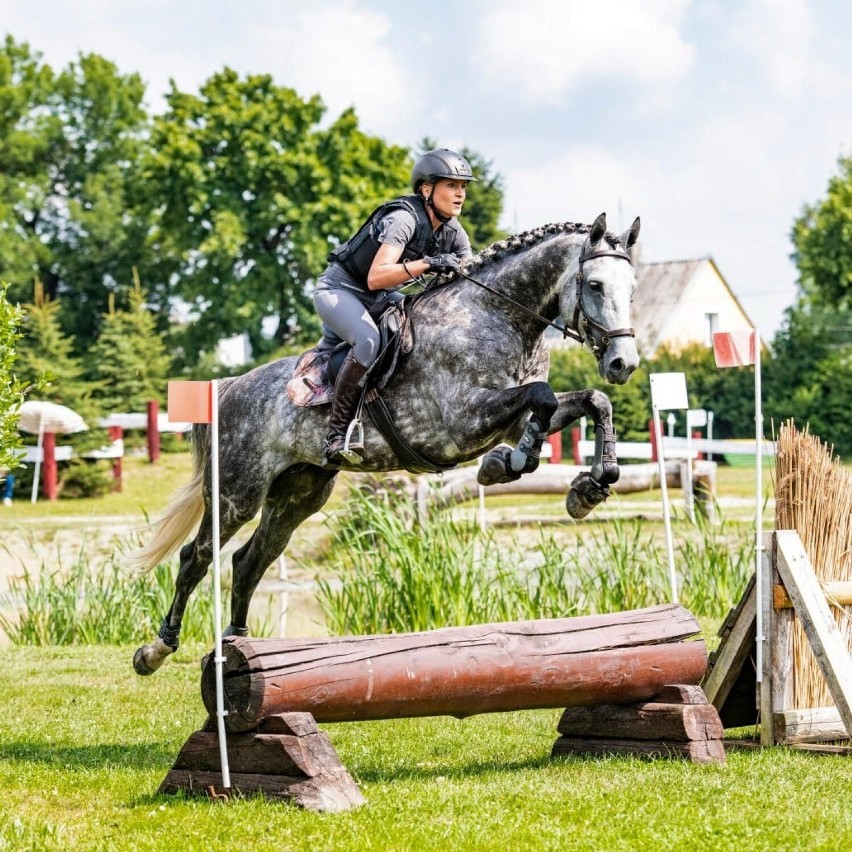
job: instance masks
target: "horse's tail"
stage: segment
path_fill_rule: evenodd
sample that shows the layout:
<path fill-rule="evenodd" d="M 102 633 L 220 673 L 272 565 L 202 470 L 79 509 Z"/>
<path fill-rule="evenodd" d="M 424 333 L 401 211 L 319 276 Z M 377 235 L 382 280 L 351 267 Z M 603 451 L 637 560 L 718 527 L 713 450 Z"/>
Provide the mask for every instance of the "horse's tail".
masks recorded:
<path fill-rule="evenodd" d="M 152 539 L 142 547 L 130 554 L 127 561 L 129 567 L 140 574 L 151 570 L 168 556 L 179 546 L 202 517 L 204 509 L 202 489 L 207 457 L 206 424 L 194 424 L 192 431 L 191 441 L 194 469 L 193 478 L 178 491 L 172 501 L 157 520 L 151 524 L 154 534 Z"/>

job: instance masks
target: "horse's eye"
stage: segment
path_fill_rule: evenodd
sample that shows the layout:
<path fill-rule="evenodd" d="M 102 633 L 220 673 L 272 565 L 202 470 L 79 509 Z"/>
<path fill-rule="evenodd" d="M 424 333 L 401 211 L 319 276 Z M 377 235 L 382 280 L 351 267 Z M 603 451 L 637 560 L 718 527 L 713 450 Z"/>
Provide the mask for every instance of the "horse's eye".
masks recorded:
<path fill-rule="evenodd" d="M 595 279 L 591 279 L 588 283 L 591 290 L 595 292 L 599 292 L 603 289 L 603 285 L 601 281 Z"/>

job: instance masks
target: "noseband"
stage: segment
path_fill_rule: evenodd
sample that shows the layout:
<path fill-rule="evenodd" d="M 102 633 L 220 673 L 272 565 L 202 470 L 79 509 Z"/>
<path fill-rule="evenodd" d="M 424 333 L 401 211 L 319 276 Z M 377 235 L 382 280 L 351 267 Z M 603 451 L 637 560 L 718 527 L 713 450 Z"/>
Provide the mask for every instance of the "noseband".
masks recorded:
<path fill-rule="evenodd" d="M 635 331 L 633 327 L 624 328 L 608 329 L 592 319 L 583 302 L 583 285 L 585 281 L 583 273 L 583 265 L 586 261 L 606 256 L 618 258 L 630 261 L 629 255 L 616 251 L 598 251 L 585 254 L 581 253 L 578 264 L 578 269 L 575 279 L 576 283 L 575 308 L 570 326 L 564 329 L 565 336 L 570 336 L 582 343 L 589 342 L 594 355 L 600 361 L 611 340 L 618 337 L 635 337 Z"/>

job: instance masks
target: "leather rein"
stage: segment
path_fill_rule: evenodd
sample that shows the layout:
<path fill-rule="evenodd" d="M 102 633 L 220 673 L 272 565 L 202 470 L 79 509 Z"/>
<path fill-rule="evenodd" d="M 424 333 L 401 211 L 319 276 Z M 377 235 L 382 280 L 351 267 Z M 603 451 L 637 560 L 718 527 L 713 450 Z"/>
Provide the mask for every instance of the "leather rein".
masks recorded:
<path fill-rule="evenodd" d="M 560 326 L 519 302 L 460 270 L 456 274 L 510 303 L 547 325 L 559 330 L 564 337 L 569 337 L 583 344 L 589 342 L 595 356 L 599 361 L 613 338 L 626 336 L 635 337 L 635 331 L 633 327 L 625 328 L 608 329 L 590 318 L 583 302 L 583 285 L 585 281 L 583 273 L 583 265 L 586 261 L 605 256 L 614 257 L 630 261 L 628 254 L 615 251 L 597 251 L 580 255 L 577 272 L 575 277 L 576 285 L 575 308 L 570 326 Z"/>

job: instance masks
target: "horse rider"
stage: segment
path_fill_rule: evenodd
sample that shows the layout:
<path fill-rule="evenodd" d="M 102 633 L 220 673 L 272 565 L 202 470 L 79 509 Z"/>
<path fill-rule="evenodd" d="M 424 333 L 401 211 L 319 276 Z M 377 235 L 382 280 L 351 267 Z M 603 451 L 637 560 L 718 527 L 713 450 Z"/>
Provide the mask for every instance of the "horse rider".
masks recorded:
<path fill-rule="evenodd" d="M 336 378 L 329 430 L 324 447 L 324 464 L 360 463 L 361 459 L 350 447 L 344 456 L 346 430 L 355 415 L 367 373 L 379 356 L 380 334 L 369 310 L 394 290 L 427 272 L 441 273 L 459 270 L 462 261 L 472 255 L 469 237 L 458 221 L 466 196 L 467 185 L 474 180 L 470 163 L 461 155 L 444 147 L 427 152 L 416 161 L 410 178 L 413 194 L 396 198 L 378 207 L 352 237 L 329 254 L 329 265 L 319 277 L 313 298 L 317 313 L 323 322 L 323 348 L 333 347 L 341 339 L 352 345 Z"/>

